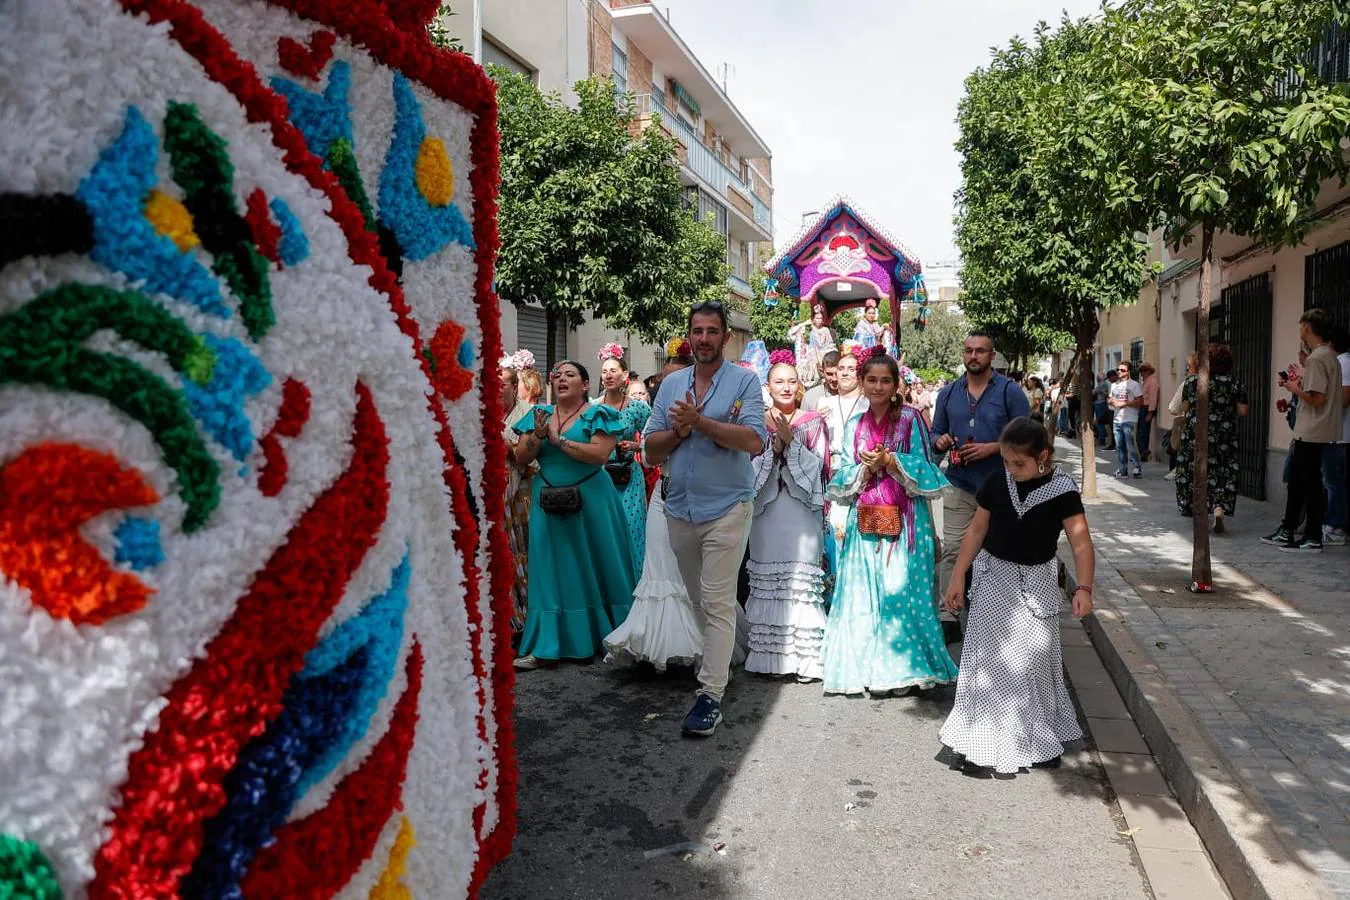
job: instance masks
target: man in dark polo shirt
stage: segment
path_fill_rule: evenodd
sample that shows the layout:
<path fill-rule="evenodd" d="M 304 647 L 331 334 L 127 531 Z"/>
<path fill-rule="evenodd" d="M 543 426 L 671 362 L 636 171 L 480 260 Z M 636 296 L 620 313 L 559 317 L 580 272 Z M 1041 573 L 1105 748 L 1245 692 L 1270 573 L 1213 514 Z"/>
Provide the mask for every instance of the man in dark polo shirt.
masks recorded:
<path fill-rule="evenodd" d="M 951 452 L 946 475 L 952 484 L 943 494 L 943 531 L 938 598 L 945 596 L 964 535 L 977 509 L 976 494 L 987 478 L 1003 471 L 998 442 L 1003 429 L 1013 418 L 1030 415 L 1026 394 L 1014 382 L 992 369 L 995 351 L 992 339 L 982 332 L 972 332 L 964 342 L 962 351 L 965 374 L 941 390 L 934 410 L 931 431 L 934 449 L 939 453 Z M 940 605 L 939 613 L 950 643 L 957 629 L 953 615 Z"/>

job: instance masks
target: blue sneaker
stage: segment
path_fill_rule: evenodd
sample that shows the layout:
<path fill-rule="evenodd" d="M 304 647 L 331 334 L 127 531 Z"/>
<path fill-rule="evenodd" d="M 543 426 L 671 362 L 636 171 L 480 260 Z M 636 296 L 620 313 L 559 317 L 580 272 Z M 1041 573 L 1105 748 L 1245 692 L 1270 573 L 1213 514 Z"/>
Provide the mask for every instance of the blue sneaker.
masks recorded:
<path fill-rule="evenodd" d="M 683 722 L 682 733 L 686 735 L 709 736 L 713 734 L 722 720 L 719 701 L 706 694 L 699 694 L 695 703 Z"/>

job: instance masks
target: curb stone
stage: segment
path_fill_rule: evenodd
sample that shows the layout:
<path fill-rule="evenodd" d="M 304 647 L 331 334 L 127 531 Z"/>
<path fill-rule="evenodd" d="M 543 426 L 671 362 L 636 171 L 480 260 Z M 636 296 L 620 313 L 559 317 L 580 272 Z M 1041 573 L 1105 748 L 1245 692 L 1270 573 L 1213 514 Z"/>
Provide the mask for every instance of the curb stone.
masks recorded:
<path fill-rule="evenodd" d="M 1111 563 L 1098 552 L 1094 604 L 1097 610 L 1083 620 L 1085 629 L 1167 781 L 1204 844 L 1218 872 L 1236 900 L 1328 899 L 1333 895 L 1317 875 L 1305 868 L 1271 825 L 1276 819 L 1264 801 L 1245 787 L 1143 647 L 1135 640 L 1120 609 L 1142 606 L 1152 612 Z M 1060 548 L 1070 592 L 1075 585 L 1072 555 Z"/>

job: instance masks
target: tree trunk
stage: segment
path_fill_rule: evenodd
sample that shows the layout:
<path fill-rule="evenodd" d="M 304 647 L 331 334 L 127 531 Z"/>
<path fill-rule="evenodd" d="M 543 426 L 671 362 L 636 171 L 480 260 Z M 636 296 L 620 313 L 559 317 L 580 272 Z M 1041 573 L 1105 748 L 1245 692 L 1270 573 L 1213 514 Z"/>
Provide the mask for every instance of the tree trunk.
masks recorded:
<path fill-rule="evenodd" d="M 1094 315 L 1091 326 L 1085 326 L 1079 336 L 1075 377 L 1078 382 L 1078 397 L 1080 416 L 1079 429 L 1083 463 L 1083 469 L 1080 488 L 1084 498 L 1095 498 L 1097 494 L 1095 431 L 1094 427 L 1093 390 L 1095 386 L 1092 382 L 1091 351 L 1096 335 L 1097 321 Z"/>
<path fill-rule="evenodd" d="M 1211 589 L 1212 580 L 1209 538 L 1209 501 L 1207 480 L 1209 463 L 1208 442 L 1210 395 L 1209 325 L 1212 296 L 1212 266 L 1214 223 L 1207 220 L 1202 227 L 1202 261 L 1195 336 L 1198 370 L 1195 409 L 1193 483 L 1191 506 L 1193 522 L 1192 590 L 1207 592 Z"/>

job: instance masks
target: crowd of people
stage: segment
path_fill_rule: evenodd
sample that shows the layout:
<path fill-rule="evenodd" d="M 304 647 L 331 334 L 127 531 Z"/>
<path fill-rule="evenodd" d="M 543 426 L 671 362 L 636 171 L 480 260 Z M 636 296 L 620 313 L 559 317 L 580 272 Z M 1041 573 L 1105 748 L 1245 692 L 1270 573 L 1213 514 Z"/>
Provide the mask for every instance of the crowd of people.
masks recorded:
<path fill-rule="evenodd" d="M 1292 552 L 1318 552 L 1328 545 L 1345 545 L 1348 518 L 1347 475 L 1350 463 L 1350 331 L 1322 309 L 1306 311 L 1299 320 L 1300 346 L 1296 361 L 1277 374 L 1278 387 L 1287 394 L 1276 402 L 1293 435 L 1285 462 L 1286 512 L 1279 526 L 1261 540 Z M 1094 379 L 1092 424 L 1098 444 L 1117 453 L 1116 477 L 1143 478 L 1142 462 L 1150 461 L 1154 439 L 1167 463 L 1166 480 L 1174 482 L 1177 511 L 1184 517 L 1194 516 L 1193 502 L 1197 462 L 1198 355 L 1187 356 L 1186 372 L 1170 401 L 1163 408 L 1156 369 L 1149 363 L 1124 361 Z M 1207 461 L 1205 478 L 1210 526 L 1216 534 L 1226 533 L 1226 519 L 1235 514 L 1240 482 L 1240 422 L 1251 410 L 1248 389 L 1237 376 L 1235 356 L 1229 346 L 1216 342 L 1209 345 L 1209 393 L 1206 437 Z M 1068 402 L 1074 379 L 1053 380 L 1045 401 L 1050 408 L 1064 391 L 1057 422 L 1059 434 L 1075 437 L 1077 404 Z M 1035 376 L 1023 383 L 1035 413 Z M 1165 428 L 1158 418 L 1164 408 L 1172 422 Z"/>
<path fill-rule="evenodd" d="M 1094 553 L 1074 480 L 1053 465 L 1051 437 L 1018 384 L 993 370 L 994 347 L 987 335 L 973 334 L 963 343 L 963 375 L 932 392 L 901 364 L 882 331 L 839 348 L 815 336 L 827 331 L 823 315 L 791 337 L 809 358 L 779 352 L 763 374 L 722 357 L 730 332 L 724 307 L 708 302 L 690 310 L 687 337 L 670 345 L 664 370 L 644 382 L 628 374 L 617 344 L 600 350 L 600 389 L 593 398 L 590 371 L 575 359 L 560 362 L 548 373 L 553 402 L 545 404 L 531 365 L 521 354 L 503 360 L 505 425 L 514 473 L 509 488 L 512 545 L 522 574 L 515 597 L 519 671 L 603 657 L 618 663 L 695 667 L 699 688 L 681 730 L 700 737 L 716 732 L 734 664 L 760 677 L 820 684 L 824 694 L 906 694 L 956 684 L 956 704 L 940 733 L 954 766 L 976 774 L 1057 765 L 1064 743 L 1082 736 L 1063 681 L 1058 618 L 1063 599 L 1055 550 L 1060 535 L 1067 531 L 1077 567 L 1074 615 L 1090 612 Z M 948 648 L 963 637 L 959 667 Z"/>

